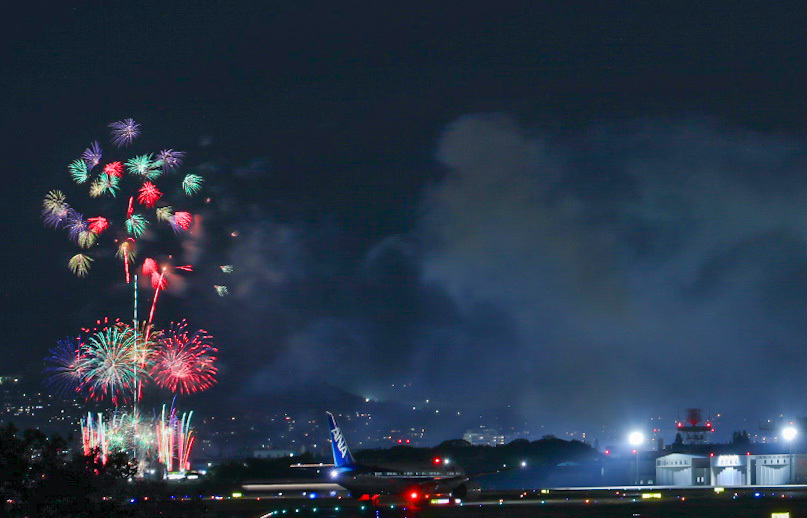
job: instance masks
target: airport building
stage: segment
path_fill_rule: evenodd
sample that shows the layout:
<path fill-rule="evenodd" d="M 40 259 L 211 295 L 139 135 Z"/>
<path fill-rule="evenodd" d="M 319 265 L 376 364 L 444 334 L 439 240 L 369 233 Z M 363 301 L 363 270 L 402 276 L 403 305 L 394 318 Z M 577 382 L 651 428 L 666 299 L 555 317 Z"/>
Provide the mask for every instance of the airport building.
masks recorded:
<path fill-rule="evenodd" d="M 656 458 L 656 483 L 660 485 L 681 486 L 718 486 L 775 485 L 807 482 L 807 454 L 726 454 L 708 456 L 675 453 Z"/>

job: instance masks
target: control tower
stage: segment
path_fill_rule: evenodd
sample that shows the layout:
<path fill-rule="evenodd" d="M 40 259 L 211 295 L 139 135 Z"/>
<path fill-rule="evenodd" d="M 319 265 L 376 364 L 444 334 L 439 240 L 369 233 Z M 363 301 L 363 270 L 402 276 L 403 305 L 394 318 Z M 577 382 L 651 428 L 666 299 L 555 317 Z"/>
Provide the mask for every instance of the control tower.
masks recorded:
<path fill-rule="evenodd" d="M 698 408 L 688 408 L 686 411 L 687 416 L 685 421 L 677 420 L 677 432 L 680 433 L 684 444 L 705 444 L 709 443 L 708 434 L 715 431 L 709 419 L 702 423 L 702 409 Z"/>

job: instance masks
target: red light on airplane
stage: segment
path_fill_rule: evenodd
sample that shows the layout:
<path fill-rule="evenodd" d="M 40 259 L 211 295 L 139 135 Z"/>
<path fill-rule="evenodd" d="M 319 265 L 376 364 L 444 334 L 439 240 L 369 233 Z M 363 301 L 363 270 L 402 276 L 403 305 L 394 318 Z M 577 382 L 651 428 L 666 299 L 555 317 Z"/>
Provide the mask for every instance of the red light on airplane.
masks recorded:
<path fill-rule="evenodd" d="M 436 457 L 433 459 L 433 463 L 436 465 L 440 464 L 441 463 L 441 459 L 438 457 Z"/>

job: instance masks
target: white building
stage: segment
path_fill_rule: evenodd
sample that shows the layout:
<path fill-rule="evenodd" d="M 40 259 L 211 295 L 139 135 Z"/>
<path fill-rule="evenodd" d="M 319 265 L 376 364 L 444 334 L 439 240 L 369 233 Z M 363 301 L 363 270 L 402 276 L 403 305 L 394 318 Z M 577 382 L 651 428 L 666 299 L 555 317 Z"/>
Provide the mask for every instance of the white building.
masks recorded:
<path fill-rule="evenodd" d="M 656 483 L 660 485 L 687 486 L 707 485 L 714 486 L 777 485 L 793 483 L 804 483 L 807 479 L 807 454 L 767 454 L 761 455 L 739 454 L 724 454 L 707 457 L 703 456 L 673 453 L 656 459 Z"/>
<path fill-rule="evenodd" d="M 656 459 L 656 484 L 661 485 L 686 486 L 709 485 L 710 481 L 710 461 L 709 457 L 695 455 L 675 453 Z"/>

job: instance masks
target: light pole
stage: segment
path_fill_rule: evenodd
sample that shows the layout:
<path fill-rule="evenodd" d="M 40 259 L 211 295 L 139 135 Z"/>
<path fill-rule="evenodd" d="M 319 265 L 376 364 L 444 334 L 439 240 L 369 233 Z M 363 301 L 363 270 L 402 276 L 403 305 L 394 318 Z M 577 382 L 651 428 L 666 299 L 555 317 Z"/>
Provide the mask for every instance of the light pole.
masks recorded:
<path fill-rule="evenodd" d="M 635 447 L 636 455 L 636 477 L 635 481 L 637 486 L 639 483 L 639 446 L 643 443 L 644 439 L 643 435 L 640 431 L 635 431 L 630 434 L 628 439 L 630 444 Z"/>
<path fill-rule="evenodd" d="M 794 470 L 793 469 L 793 441 L 798 433 L 797 429 L 791 426 L 788 426 L 782 430 L 782 435 L 785 440 L 789 443 L 789 483 L 793 483 Z"/>

